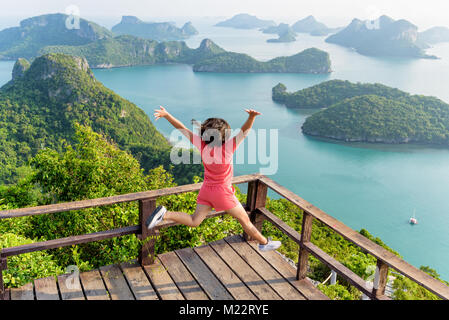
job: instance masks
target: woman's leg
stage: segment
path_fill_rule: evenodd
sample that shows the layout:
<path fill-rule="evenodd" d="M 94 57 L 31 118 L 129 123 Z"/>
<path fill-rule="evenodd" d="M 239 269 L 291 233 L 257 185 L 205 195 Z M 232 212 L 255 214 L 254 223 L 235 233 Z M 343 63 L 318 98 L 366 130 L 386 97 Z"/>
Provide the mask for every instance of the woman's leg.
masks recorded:
<path fill-rule="evenodd" d="M 198 227 L 206 217 L 207 215 L 212 209 L 210 206 L 198 204 L 195 212 L 192 216 L 186 213 L 180 212 L 179 213 L 167 212 L 164 217 L 164 220 L 168 220 L 172 221 L 191 227 Z"/>
<path fill-rule="evenodd" d="M 259 242 L 259 244 L 265 245 L 268 241 L 255 227 L 250 220 L 248 215 L 246 211 L 240 203 L 239 205 L 232 209 L 225 211 L 232 216 L 237 219 L 242 226 L 245 232 L 253 239 Z"/>

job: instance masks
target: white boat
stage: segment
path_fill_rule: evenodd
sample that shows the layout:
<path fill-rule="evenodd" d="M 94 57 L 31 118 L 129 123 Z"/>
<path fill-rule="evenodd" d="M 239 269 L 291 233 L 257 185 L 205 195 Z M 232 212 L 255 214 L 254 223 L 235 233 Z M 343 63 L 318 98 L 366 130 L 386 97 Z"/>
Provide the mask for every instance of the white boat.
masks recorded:
<path fill-rule="evenodd" d="M 415 216 L 415 210 L 413 216 L 413 217 L 410 218 L 409 223 L 413 225 L 419 224 L 418 223 L 418 221 Z"/>

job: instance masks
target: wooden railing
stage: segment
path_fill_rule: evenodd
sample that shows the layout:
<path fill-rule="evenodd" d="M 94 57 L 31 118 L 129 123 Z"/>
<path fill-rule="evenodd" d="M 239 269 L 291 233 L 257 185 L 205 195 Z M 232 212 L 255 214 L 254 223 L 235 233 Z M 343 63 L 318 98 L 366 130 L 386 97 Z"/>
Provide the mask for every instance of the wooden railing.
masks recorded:
<path fill-rule="evenodd" d="M 241 184 L 248 183 L 246 208 L 254 225 L 261 231 L 264 220 L 270 222 L 299 245 L 299 256 L 297 272 L 298 280 L 306 278 L 308 269 L 308 259 L 310 254 L 317 258 L 344 279 L 371 299 L 385 300 L 389 299 L 385 294 L 389 267 L 394 269 L 445 300 L 449 300 L 449 287 L 422 271 L 409 264 L 389 251 L 371 241 L 285 188 L 264 175 L 252 174 L 233 178 L 233 184 Z M 148 265 L 154 263 L 155 253 L 155 243 L 160 230 L 178 224 L 169 222 L 163 222 L 150 232 L 144 225 L 148 217 L 156 206 L 156 202 L 159 197 L 197 191 L 201 188 L 201 183 L 170 188 L 104 198 L 13 210 L 0 211 L 0 219 L 13 218 L 78 210 L 108 205 L 139 201 L 139 225 L 77 236 L 34 243 L 15 247 L 5 248 L 0 251 L 0 300 L 8 297 L 10 291 L 4 289 L 2 271 L 7 269 L 7 257 L 38 251 L 64 247 L 113 238 L 131 234 L 136 234 L 143 242 L 138 261 L 143 265 Z M 377 268 L 373 288 L 368 287 L 366 281 L 332 257 L 327 254 L 311 242 L 313 220 L 319 221 L 377 259 Z M 303 212 L 302 230 L 300 234 L 272 213 L 265 207 L 268 189 L 271 189 L 300 208 Z M 211 212 L 207 218 L 217 217 L 225 214 L 225 212 Z M 246 234 L 245 239 L 250 240 Z"/>

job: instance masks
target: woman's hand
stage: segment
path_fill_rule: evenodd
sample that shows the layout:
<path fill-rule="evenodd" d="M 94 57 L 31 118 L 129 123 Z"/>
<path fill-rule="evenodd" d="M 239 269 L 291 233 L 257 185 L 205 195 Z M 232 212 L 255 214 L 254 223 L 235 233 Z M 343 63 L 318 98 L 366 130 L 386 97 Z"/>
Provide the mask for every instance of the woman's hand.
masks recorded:
<path fill-rule="evenodd" d="M 255 117 L 261 115 L 261 113 L 256 111 L 252 109 L 245 109 L 245 113 L 246 112 L 248 113 L 250 117 Z"/>
<path fill-rule="evenodd" d="M 160 119 L 161 118 L 166 118 L 169 114 L 164 107 L 160 106 L 159 108 L 161 109 L 156 109 L 154 113 L 154 114 L 156 121 Z"/>

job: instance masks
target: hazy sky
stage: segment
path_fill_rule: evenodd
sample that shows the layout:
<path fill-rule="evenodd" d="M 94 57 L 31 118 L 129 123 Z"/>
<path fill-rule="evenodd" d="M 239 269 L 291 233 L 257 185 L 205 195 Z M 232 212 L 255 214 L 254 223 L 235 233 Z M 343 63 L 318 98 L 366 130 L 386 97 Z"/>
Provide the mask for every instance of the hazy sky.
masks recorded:
<path fill-rule="evenodd" d="M 135 15 L 145 20 L 175 17 L 204 17 L 231 16 L 238 13 L 248 13 L 256 15 L 262 18 L 270 18 L 280 22 L 292 22 L 311 14 L 332 26 L 349 23 L 354 17 L 365 19 L 370 18 L 374 15 L 386 14 L 396 19 L 404 18 L 423 28 L 434 25 L 444 25 L 449 26 L 449 0 L 443 0 L 305 0 L 168 0 L 31 0 L 0 0 L 0 15 L 3 22 L 45 13 L 64 12 L 68 6 L 73 5 L 78 7 L 82 17 L 91 18 L 96 17 L 115 18 L 119 19 L 123 15 Z"/>

